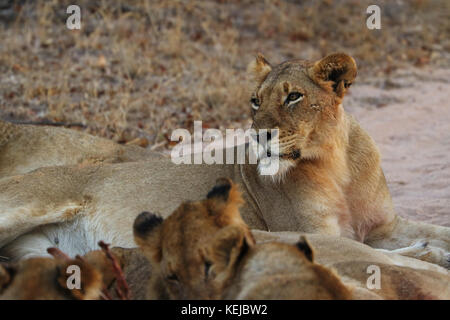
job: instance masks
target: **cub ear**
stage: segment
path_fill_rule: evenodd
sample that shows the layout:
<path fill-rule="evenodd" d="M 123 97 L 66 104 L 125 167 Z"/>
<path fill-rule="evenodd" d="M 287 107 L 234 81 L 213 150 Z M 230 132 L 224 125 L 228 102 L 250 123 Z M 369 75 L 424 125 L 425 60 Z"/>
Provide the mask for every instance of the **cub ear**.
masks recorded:
<path fill-rule="evenodd" d="M 217 223 L 221 226 L 225 226 L 232 223 L 244 224 L 240 214 L 239 209 L 244 202 L 244 201 L 237 185 L 227 178 L 218 178 L 215 185 L 210 191 L 207 196 L 207 206 L 211 215 L 217 216 Z"/>
<path fill-rule="evenodd" d="M 319 85 L 327 89 L 334 91 L 341 99 L 356 77 L 357 73 L 357 68 L 355 60 L 349 55 L 342 53 L 334 53 L 316 62 L 308 71 L 310 78 Z"/>
<path fill-rule="evenodd" d="M 253 61 L 248 65 L 247 70 L 253 78 L 253 79 L 258 85 L 262 83 L 266 78 L 272 69 L 271 65 L 270 64 L 264 57 L 261 53 L 258 53 L 254 61 Z"/>
<path fill-rule="evenodd" d="M 138 215 L 134 222 L 133 229 L 134 237 L 135 241 L 143 251 L 145 255 L 159 262 L 161 259 L 160 232 L 161 227 L 163 222 L 163 218 L 152 213 L 148 212 L 143 212 Z"/>
<path fill-rule="evenodd" d="M 296 244 L 296 246 L 305 256 L 310 262 L 314 262 L 314 252 L 311 246 L 305 236 L 301 236 L 299 240 Z"/>
<path fill-rule="evenodd" d="M 229 178 L 218 178 L 215 185 L 207 195 L 206 204 L 210 215 L 214 216 L 216 224 L 221 227 L 235 226 L 241 229 L 244 233 L 245 239 L 249 245 L 253 245 L 255 242 L 253 236 L 248 227 L 241 217 L 239 209 L 244 203 L 244 201 L 237 185 L 232 182 Z"/>
<path fill-rule="evenodd" d="M 230 193 L 231 187 L 232 189 L 233 184 L 231 180 L 227 178 L 220 178 L 218 179 L 217 179 L 214 187 L 209 191 L 207 195 L 207 199 L 216 199 L 224 201 L 228 201 Z"/>

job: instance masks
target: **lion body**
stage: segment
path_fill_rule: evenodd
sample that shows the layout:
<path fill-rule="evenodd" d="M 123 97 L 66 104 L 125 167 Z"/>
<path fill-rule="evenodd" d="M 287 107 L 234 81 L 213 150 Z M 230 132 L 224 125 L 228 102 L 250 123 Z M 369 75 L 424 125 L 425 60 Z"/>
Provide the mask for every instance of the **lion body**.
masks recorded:
<path fill-rule="evenodd" d="M 419 240 L 427 244 L 426 252 L 413 255 L 449 268 L 450 233 L 449 228 L 408 221 L 396 215 L 381 167 L 379 153 L 373 141 L 350 115 L 345 114 L 341 101 L 356 74 L 356 65 L 351 57 L 343 54 L 334 54 L 314 63 L 295 60 L 271 68 L 265 60 L 258 58 L 253 68 L 258 75 L 258 82 L 254 96 L 258 105 L 253 115 L 254 128 L 279 128 L 281 170 L 274 179 L 259 174 L 258 165 L 245 164 L 223 165 L 176 165 L 160 155 L 129 149 L 84 134 L 52 128 L 18 129 L 3 125 L 1 142 L 0 171 L 4 176 L 0 181 L 0 247 L 3 254 L 16 259 L 44 253 L 47 246 L 59 245 L 71 255 L 95 249 L 98 240 L 103 239 L 116 246 L 131 247 L 135 246 L 131 233 L 132 222 L 138 213 L 145 210 L 157 212 L 166 218 L 182 201 L 199 199 L 208 189 L 209 185 L 219 177 L 227 177 L 241 185 L 245 202 L 241 212 L 244 220 L 251 228 L 272 231 L 297 231 L 346 237 L 383 249 L 397 249 L 412 246 Z M 135 160 L 141 161 L 121 163 L 109 163 Z M 126 154 L 124 158 L 118 158 L 117 154 Z"/>
<path fill-rule="evenodd" d="M 448 299 L 450 295 L 448 271 L 436 265 L 396 254 L 381 252 L 361 243 L 341 237 L 309 234 L 301 236 L 298 232 L 284 232 L 278 233 L 255 230 L 251 232 L 240 217 L 239 208 L 243 202 L 235 185 L 222 179 L 208 194 L 207 200 L 183 202 L 166 220 L 147 212 L 140 214 L 134 224 L 134 236 L 141 250 L 153 267 L 149 283 L 148 298 L 157 299 L 343 299 Z M 379 269 L 379 283 L 371 287 L 370 276 L 374 267 Z"/>
<path fill-rule="evenodd" d="M 0 120 L 0 178 L 7 176 L 23 174 L 42 167 L 65 165 L 80 165 L 137 161 L 154 157 L 159 154 L 134 145 L 120 145 L 112 141 L 73 130 L 63 128 L 31 125 L 17 125 Z"/>

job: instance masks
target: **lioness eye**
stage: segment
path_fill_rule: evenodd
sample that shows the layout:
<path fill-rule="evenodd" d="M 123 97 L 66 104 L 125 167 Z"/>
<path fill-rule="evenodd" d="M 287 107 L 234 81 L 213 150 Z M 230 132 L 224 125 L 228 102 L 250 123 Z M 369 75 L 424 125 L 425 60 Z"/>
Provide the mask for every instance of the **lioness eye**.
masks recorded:
<path fill-rule="evenodd" d="M 285 101 L 286 106 L 287 105 L 290 105 L 298 102 L 302 100 L 304 96 L 304 95 L 298 92 L 290 92 Z"/>
<path fill-rule="evenodd" d="M 258 110 L 260 106 L 260 102 L 259 99 L 255 98 L 252 98 L 250 101 L 252 109 L 257 110 Z"/>

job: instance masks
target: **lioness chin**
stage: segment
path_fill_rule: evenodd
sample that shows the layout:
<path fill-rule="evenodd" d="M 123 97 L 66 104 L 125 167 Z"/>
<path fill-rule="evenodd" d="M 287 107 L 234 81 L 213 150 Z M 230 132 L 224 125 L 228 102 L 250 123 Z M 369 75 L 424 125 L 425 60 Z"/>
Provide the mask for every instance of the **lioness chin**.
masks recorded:
<path fill-rule="evenodd" d="M 403 219 L 395 213 L 380 163 L 379 153 L 373 141 L 350 115 L 344 111 L 342 104 L 343 98 L 356 76 L 356 65 L 354 59 L 343 53 L 330 55 L 318 61 L 291 60 L 272 67 L 260 54 L 250 66 L 256 84 L 251 100 L 254 129 L 278 129 L 281 165 L 275 180 L 258 174 L 258 165 L 245 164 L 223 165 L 175 165 L 168 159 L 156 157 L 140 162 L 116 164 L 88 164 L 81 167 L 52 167 L 39 169 L 25 175 L 3 178 L 0 182 L 0 246 L 4 254 L 16 259 L 45 253 L 45 247 L 58 245 L 67 252 L 73 254 L 95 249 L 98 239 L 104 239 L 117 246 L 130 247 L 135 246 L 130 229 L 137 212 L 148 210 L 168 216 L 181 201 L 196 199 L 207 191 L 208 184 L 222 176 L 230 178 L 243 186 L 243 198 L 247 201 L 242 210 L 243 219 L 251 228 L 272 231 L 297 231 L 341 236 L 367 243 L 372 247 L 393 250 L 444 266 L 449 268 L 450 232 L 448 228 Z"/>

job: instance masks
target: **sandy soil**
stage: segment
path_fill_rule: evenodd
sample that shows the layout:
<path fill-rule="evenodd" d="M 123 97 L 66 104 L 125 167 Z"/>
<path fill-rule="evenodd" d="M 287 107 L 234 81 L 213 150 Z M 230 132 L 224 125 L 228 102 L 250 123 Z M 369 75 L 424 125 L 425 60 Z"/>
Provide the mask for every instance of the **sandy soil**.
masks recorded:
<path fill-rule="evenodd" d="M 435 224 L 450 226 L 450 103 L 449 99 L 450 85 L 450 69 L 445 70 L 411 70 L 398 73 L 382 83 L 376 83 L 356 84 L 352 89 L 351 95 L 347 102 L 347 110 L 354 115 L 374 139 L 379 147 L 382 155 L 382 166 L 384 170 L 397 212 L 402 216 Z"/>

